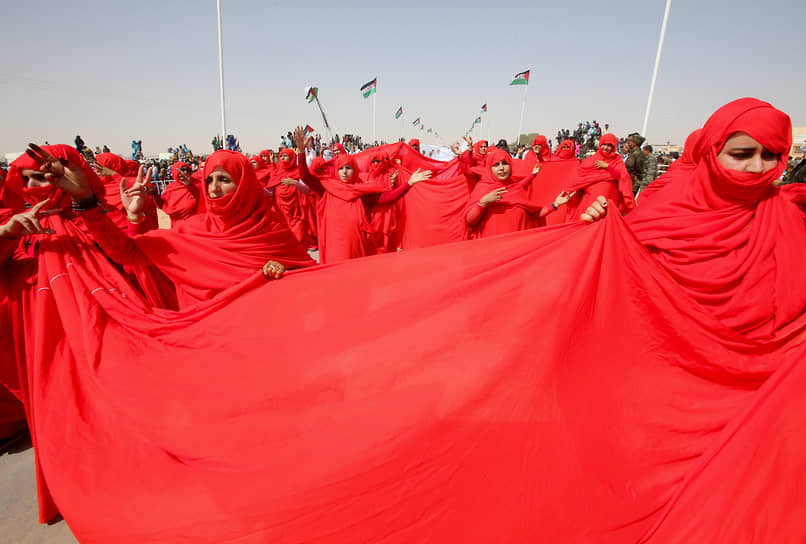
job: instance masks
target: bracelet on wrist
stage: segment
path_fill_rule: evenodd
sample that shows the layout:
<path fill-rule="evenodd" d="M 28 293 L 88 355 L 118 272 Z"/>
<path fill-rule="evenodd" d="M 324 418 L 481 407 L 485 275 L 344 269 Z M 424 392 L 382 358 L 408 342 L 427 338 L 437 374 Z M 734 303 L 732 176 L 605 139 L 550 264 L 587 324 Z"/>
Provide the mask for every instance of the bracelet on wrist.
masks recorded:
<path fill-rule="evenodd" d="M 127 214 L 127 219 L 130 223 L 137 224 L 141 223 L 146 219 L 146 215 L 142 214 L 138 216 L 132 216 Z"/>
<path fill-rule="evenodd" d="M 552 202 L 552 206 L 555 211 L 558 210 L 558 207 L 555 202 Z"/>
<path fill-rule="evenodd" d="M 91 198 L 87 198 L 79 201 L 73 200 L 71 206 L 72 210 L 75 212 L 81 212 L 88 211 L 95 208 L 99 205 L 99 202 L 96 195 L 92 194 Z"/>

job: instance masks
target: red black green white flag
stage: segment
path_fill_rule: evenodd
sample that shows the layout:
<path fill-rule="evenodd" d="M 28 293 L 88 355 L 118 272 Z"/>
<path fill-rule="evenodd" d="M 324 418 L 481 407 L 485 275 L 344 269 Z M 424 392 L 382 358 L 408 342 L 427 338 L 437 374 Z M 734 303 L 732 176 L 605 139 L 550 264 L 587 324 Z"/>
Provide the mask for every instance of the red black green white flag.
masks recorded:
<path fill-rule="evenodd" d="M 399 107 L 395 114 L 395 119 L 399 119 L 402 115 L 403 114 L 403 110 L 402 106 L 400 107 Z"/>
<path fill-rule="evenodd" d="M 318 87 L 308 86 L 306 89 L 306 99 L 309 104 L 311 102 L 317 97 L 318 93 Z"/>
<path fill-rule="evenodd" d="M 487 103 L 483 104 L 481 108 L 481 112 L 484 113 L 488 111 L 487 108 Z"/>
<path fill-rule="evenodd" d="M 473 125 L 480 124 L 482 121 L 481 115 L 474 120 L 474 121 Z"/>
<path fill-rule="evenodd" d="M 309 125 L 306 125 L 304 132 L 305 135 L 315 132 L 315 129 Z"/>
<path fill-rule="evenodd" d="M 377 78 L 376 78 L 364 84 L 361 88 L 362 93 L 364 98 L 368 98 L 372 94 L 376 93 Z"/>
<path fill-rule="evenodd" d="M 413 121 L 412 124 L 412 125 L 416 127 L 416 126 L 420 124 L 420 119 L 419 117 Z"/>
<path fill-rule="evenodd" d="M 516 74 L 513 79 L 510 83 L 510 85 L 528 85 L 529 81 L 530 74 L 530 70 L 527 70 Z"/>

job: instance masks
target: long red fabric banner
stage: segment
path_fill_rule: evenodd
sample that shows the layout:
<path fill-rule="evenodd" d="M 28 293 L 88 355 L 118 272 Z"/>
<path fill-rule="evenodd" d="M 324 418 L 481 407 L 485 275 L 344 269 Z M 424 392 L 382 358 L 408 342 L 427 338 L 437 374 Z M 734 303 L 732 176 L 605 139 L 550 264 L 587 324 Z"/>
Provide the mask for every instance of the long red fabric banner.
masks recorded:
<path fill-rule="evenodd" d="M 54 216 L 52 225 L 60 235 L 41 241 L 38 285 L 9 295 L 30 300 L 29 343 L 23 370 L 44 497 L 50 496 L 81 543 L 206 542 L 718 542 L 778 542 L 806 534 L 806 455 L 805 362 L 806 318 L 799 318 L 772 342 L 749 342 L 725 327 L 680 290 L 615 213 L 596 225 L 573 224 L 362 259 L 289 273 L 281 281 L 265 282 L 260 275 L 182 313 L 151 309 L 127 287 L 100 253 Z"/>

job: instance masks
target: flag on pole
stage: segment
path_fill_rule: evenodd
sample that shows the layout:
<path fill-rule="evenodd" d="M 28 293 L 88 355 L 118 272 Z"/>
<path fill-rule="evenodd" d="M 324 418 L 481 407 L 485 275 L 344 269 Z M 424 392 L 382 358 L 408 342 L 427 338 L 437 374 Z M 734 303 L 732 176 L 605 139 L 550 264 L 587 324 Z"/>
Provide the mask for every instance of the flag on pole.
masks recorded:
<path fill-rule="evenodd" d="M 487 103 L 483 104 L 481 108 L 481 112 L 484 113 L 488 111 L 487 108 Z M 528 81 L 528 77 L 527 75 L 527 79 Z"/>
<path fill-rule="evenodd" d="M 306 99 L 308 103 L 312 102 L 315 99 L 318 94 L 318 87 L 308 86 L 306 89 Z"/>
<path fill-rule="evenodd" d="M 402 105 L 401 108 L 400 106 L 395 114 L 395 119 L 399 119 L 402 115 L 403 114 L 403 110 Z"/>
<path fill-rule="evenodd" d="M 432 129 L 430 128 L 428 128 L 427 131 L 427 133 L 432 133 Z"/>
<path fill-rule="evenodd" d="M 481 116 L 478 116 L 474 121 L 473 125 L 480 124 L 482 120 Z"/>
<path fill-rule="evenodd" d="M 528 85 L 529 82 L 530 70 L 527 70 L 516 74 L 510 84 L 511 85 Z"/>
<path fill-rule="evenodd" d="M 416 127 L 417 126 L 420 124 L 420 119 L 419 117 L 413 121 L 412 124 L 412 125 Z"/>
<path fill-rule="evenodd" d="M 424 125 L 421 124 L 420 126 L 420 130 L 424 130 L 425 129 Z"/>
<path fill-rule="evenodd" d="M 304 130 L 304 134 L 307 135 L 311 133 L 315 132 L 315 129 L 309 125 L 306 125 Z"/>
<path fill-rule="evenodd" d="M 364 98 L 368 98 L 372 94 L 376 93 L 377 77 L 369 82 L 366 83 L 360 88 Z"/>

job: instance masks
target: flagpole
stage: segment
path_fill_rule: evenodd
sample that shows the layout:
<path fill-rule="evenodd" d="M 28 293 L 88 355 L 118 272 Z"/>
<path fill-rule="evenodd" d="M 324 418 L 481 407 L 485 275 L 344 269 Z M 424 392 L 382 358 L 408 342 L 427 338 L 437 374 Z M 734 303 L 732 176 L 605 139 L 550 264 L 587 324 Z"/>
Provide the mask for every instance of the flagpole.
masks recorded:
<path fill-rule="evenodd" d="M 648 122 L 659 68 L 665 36 L 670 11 L 671 1 L 673 0 L 667 0 L 665 10 L 654 67 L 650 88 L 641 135 L 645 138 L 647 134 Z"/>
<path fill-rule="evenodd" d="M 221 4 L 221 0 L 217 0 L 218 41 L 219 63 L 220 91 L 221 128 L 222 132 L 222 143 L 226 144 L 227 135 L 226 130 L 225 98 L 224 89 L 224 75 L 223 52 L 223 38 L 222 27 Z"/>
<path fill-rule="evenodd" d="M 318 97 L 318 90 L 314 94 L 314 98 L 322 116 L 325 126 L 327 130 L 330 143 L 334 143 L 334 140 L 331 128 L 329 125 L 322 107 Z"/>
<path fill-rule="evenodd" d="M 519 140 L 522 130 L 523 119 L 525 113 L 526 103 L 528 88 L 528 81 L 524 88 L 524 93 L 523 98 L 522 109 L 519 124 L 518 133 L 515 140 L 515 149 L 519 144 Z"/>
<path fill-rule="evenodd" d="M 376 136 L 376 104 L 377 90 L 373 95 L 372 118 L 372 145 L 375 146 Z"/>

